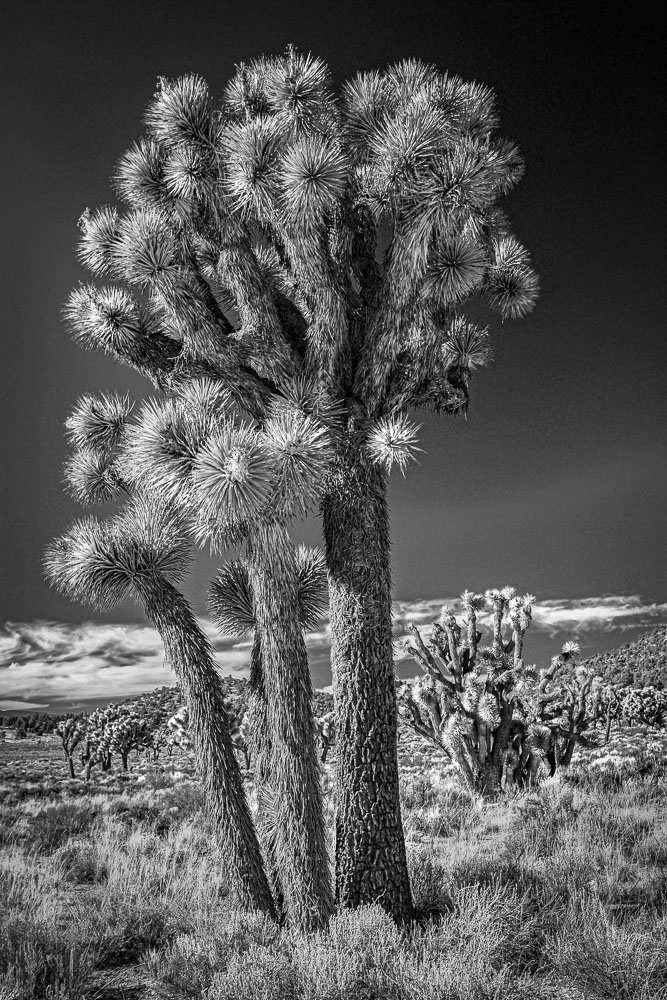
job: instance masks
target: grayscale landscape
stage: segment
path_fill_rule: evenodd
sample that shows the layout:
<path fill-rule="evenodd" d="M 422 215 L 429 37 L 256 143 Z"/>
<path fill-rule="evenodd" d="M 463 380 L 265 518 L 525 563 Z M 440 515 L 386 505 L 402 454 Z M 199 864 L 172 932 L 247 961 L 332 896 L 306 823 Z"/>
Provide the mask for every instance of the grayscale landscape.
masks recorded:
<path fill-rule="evenodd" d="M 653 6 L 490 4 L 420 0 L 404 10 L 369 4 L 185 4 L 23 0 L 3 18 L 4 251 L 3 477 L 0 615 L 0 1000 L 667 1000 L 667 412 L 664 389 L 664 20 Z"/>

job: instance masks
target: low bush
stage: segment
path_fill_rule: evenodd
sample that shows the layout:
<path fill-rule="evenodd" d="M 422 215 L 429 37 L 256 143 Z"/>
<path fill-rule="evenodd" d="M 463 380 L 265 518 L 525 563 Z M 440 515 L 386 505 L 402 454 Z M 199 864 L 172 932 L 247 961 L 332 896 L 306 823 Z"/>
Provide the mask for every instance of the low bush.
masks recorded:
<path fill-rule="evenodd" d="M 41 854 L 48 854 L 65 844 L 70 838 L 82 835 L 90 830 L 97 820 L 98 812 L 85 802 L 74 802 L 65 800 L 52 805 L 48 805 L 29 817 L 24 837 L 24 846 Z"/>

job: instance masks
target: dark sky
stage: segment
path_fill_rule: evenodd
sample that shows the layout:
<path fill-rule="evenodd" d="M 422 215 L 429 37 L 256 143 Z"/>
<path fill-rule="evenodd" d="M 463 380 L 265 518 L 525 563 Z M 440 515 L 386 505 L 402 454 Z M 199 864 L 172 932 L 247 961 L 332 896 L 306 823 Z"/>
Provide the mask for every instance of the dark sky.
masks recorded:
<path fill-rule="evenodd" d="M 336 80 L 412 56 L 493 87 L 499 98 L 503 134 L 518 143 L 526 160 L 526 177 L 504 205 L 542 278 L 542 294 L 534 314 L 519 322 L 493 325 L 496 362 L 473 381 L 469 421 L 424 419 L 421 464 L 391 482 L 394 594 L 400 599 L 430 598 L 510 583 L 543 599 L 638 593 L 644 601 L 664 601 L 667 596 L 665 494 L 667 486 L 665 300 L 665 33 L 659 4 L 419 2 L 397 5 L 341 0 L 335 3 L 209 2 L 185 3 L 11 0 L 2 6 L 2 392 L 2 530 L 0 620 L 141 620 L 132 606 L 100 616 L 58 597 L 41 578 L 42 547 L 82 511 L 62 493 L 63 424 L 81 392 L 104 389 L 148 393 L 140 377 L 70 343 L 59 312 L 73 284 L 88 277 L 75 260 L 76 221 L 83 210 L 114 200 L 108 180 L 119 157 L 141 132 L 141 115 L 159 76 L 198 72 L 218 97 L 237 63 L 262 53 L 279 54 L 289 41 L 328 60 Z M 199 611 L 211 568 L 202 561 L 187 588 Z M 308 539 L 317 539 L 317 521 L 304 528 Z"/>

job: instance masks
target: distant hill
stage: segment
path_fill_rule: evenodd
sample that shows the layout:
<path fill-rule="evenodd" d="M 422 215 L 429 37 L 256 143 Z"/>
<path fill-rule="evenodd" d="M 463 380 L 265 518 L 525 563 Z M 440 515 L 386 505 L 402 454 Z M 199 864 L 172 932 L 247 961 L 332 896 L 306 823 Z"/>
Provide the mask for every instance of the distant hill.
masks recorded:
<path fill-rule="evenodd" d="M 180 685 L 176 684 L 172 686 L 164 686 L 142 694 L 125 699 L 122 704 L 132 706 L 141 717 L 151 719 L 155 725 L 168 721 L 184 703 Z M 243 679 L 230 676 L 221 677 L 221 683 L 225 700 L 230 711 L 235 716 L 243 715 L 247 698 L 246 688 L 248 683 Z"/>
<path fill-rule="evenodd" d="M 602 676 L 606 682 L 621 686 L 629 686 L 639 688 L 652 685 L 660 689 L 667 689 L 667 626 L 661 626 L 640 636 L 634 641 L 612 650 L 593 655 L 580 663 Z"/>

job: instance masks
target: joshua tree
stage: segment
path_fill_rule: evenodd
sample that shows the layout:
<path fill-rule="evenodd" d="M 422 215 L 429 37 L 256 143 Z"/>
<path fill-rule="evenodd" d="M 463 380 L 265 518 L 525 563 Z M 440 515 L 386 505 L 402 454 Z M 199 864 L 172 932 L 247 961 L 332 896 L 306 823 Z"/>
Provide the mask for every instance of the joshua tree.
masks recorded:
<path fill-rule="evenodd" d="M 263 706 L 254 705 L 267 719 L 257 730 L 266 733 L 270 777 L 261 789 L 264 799 L 270 790 L 275 804 L 276 856 L 287 919 L 304 927 L 322 924 L 333 909 L 311 701 L 312 690 L 299 606 L 299 576 L 295 551 L 287 535 L 286 521 L 316 501 L 321 493 L 322 475 L 331 460 L 327 426 L 336 410 L 303 380 L 282 380 L 282 397 L 268 406 L 261 425 L 243 423 L 234 412 L 229 396 L 208 380 L 197 380 L 165 403 L 149 403 L 129 430 L 120 450 L 119 465 L 123 476 L 135 485 L 165 495 L 188 516 L 193 536 L 216 551 L 231 543 L 245 543 L 244 573 L 255 620 L 262 680 L 252 688 L 263 693 Z M 308 399 L 309 414 L 304 411 L 303 396 Z"/>
<path fill-rule="evenodd" d="M 260 431 L 235 419 L 228 395 L 208 380 L 197 380 L 164 402 L 148 401 L 135 422 L 129 422 L 126 402 L 108 397 L 83 397 L 68 424 L 75 451 L 67 467 L 70 484 L 77 497 L 90 501 L 114 491 L 124 496 L 158 496 L 188 523 L 191 534 L 217 548 L 230 541 L 246 541 L 246 559 L 243 564 L 247 589 L 257 622 L 257 634 L 261 650 L 264 731 L 269 734 L 270 780 L 261 791 L 275 802 L 275 865 L 279 871 L 285 917 L 304 928 L 322 925 L 333 908 L 311 702 L 312 691 L 300 616 L 294 614 L 299 600 L 298 572 L 293 547 L 288 541 L 284 522 L 295 506 L 303 508 L 318 493 L 322 462 L 328 462 L 326 426 L 290 405 L 290 389 L 286 386 L 282 406 L 274 410 Z M 202 704 L 200 743 L 216 723 Z M 222 783 L 210 792 L 221 798 L 226 793 Z M 224 802 L 218 801 L 214 808 L 223 814 Z"/>
<path fill-rule="evenodd" d="M 539 670 L 522 662 L 523 639 L 532 619 L 532 595 L 516 596 L 513 588 L 507 587 L 476 595 L 466 590 L 461 599 L 467 617 L 461 625 L 447 606 L 433 628 L 429 643 L 425 644 L 417 627 L 411 624 L 404 646 L 424 670 L 424 677 L 398 685 L 399 711 L 408 725 L 447 752 L 467 786 L 491 797 L 505 787 L 532 785 L 570 763 L 575 745 L 595 746 L 592 733 L 598 713 L 599 680 L 588 669 L 575 666 L 579 651 L 577 643 L 567 642 L 548 668 Z M 492 610 L 493 646 L 479 648 L 482 633 L 477 630 L 478 613 L 489 604 Z M 570 676 L 565 680 L 553 681 L 565 669 Z M 509 624 L 510 635 L 502 635 Z"/>
<path fill-rule="evenodd" d="M 323 829 L 320 793 L 308 787 L 315 777 L 312 761 L 305 774 L 298 775 L 280 759 L 286 756 L 277 751 L 275 733 L 294 732 L 296 754 L 307 761 L 314 752 L 314 731 L 311 705 L 312 689 L 309 672 L 303 671 L 298 687 L 291 682 L 288 671 L 280 671 L 281 688 L 276 706 L 271 710 L 271 699 L 267 693 L 266 673 L 262 665 L 262 652 L 270 641 L 270 636 L 261 637 L 262 628 L 271 633 L 280 614 L 273 617 L 257 616 L 251 584 L 251 567 L 246 559 L 225 564 L 210 589 L 208 605 L 212 619 L 224 634 L 240 637 L 253 633 L 248 699 L 247 738 L 251 758 L 254 762 L 254 780 L 258 805 L 257 818 L 269 876 L 276 899 L 289 915 L 291 896 L 301 897 L 299 871 L 312 869 L 310 895 L 323 900 L 328 913 L 332 907 L 328 860 Z M 289 607 L 303 629 L 313 628 L 321 618 L 327 606 L 326 567 L 321 550 L 300 546 L 294 553 L 294 569 L 296 573 L 296 602 Z M 296 779 L 305 782 L 306 808 L 319 811 L 311 821 L 319 831 L 315 855 L 310 859 L 295 851 L 292 845 L 300 824 L 282 805 Z M 285 593 L 285 587 L 279 585 L 275 591 Z"/>
<path fill-rule="evenodd" d="M 209 645 L 184 597 L 174 588 L 172 580 L 180 577 L 186 567 L 190 544 L 176 516 L 137 495 L 120 515 L 105 524 L 92 518 L 79 522 L 52 544 L 46 555 L 46 572 L 54 583 L 69 596 L 108 609 L 130 594 L 138 597 L 160 634 L 168 658 L 178 675 L 189 712 L 197 763 L 220 844 L 229 866 L 232 884 L 242 904 L 276 915 L 231 738 L 222 688 Z"/>
<path fill-rule="evenodd" d="M 73 780 L 75 777 L 73 755 L 75 750 L 82 742 L 85 736 L 85 721 L 80 718 L 74 718 L 70 717 L 59 721 L 56 727 L 56 730 L 61 740 L 66 761 L 67 760 L 70 776 Z"/>
<path fill-rule="evenodd" d="M 339 745 L 336 768 L 336 897 L 343 906 L 378 900 L 399 918 L 411 912 L 411 902 L 398 797 L 397 714 L 393 680 L 387 475 L 394 463 L 403 468 L 416 449 L 417 429 L 408 419 L 409 411 L 423 409 L 450 414 L 466 412 L 470 376 L 489 359 L 488 335 L 460 312 L 466 301 L 481 296 L 503 319 L 524 316 L 536 301 L 537 279 L 497 202 L 520 179 L 523 163 L 515 147 L 495 134 L 498 121 L 492 91 L 413 60 L 357 76 L 335 93 L 326 64 L 289 47 L 285 55 L 239 66 L 216 109 L 202 80 L 194 75 L 161 84 L 145 115 L 147 133 L 121 160 L 116 177 L 117 191 L 129 209 L 104 208 L 82 218 L 81 259 L 95 275 L 110 275 L 117 283 L 110 287 L 83 286 L 74 292 L 66 310 L 76 339 L 86 347 L 103 349 L 147 376 L 160 389 L 170 393 L 202 374 L 226 387 L 234 403 L 262 426 L 284 399 L 286 379 L 302 378 L 306 408 L 312 397 L 341 402 L 331 425 L 332 448 L 320 495 L 330 593 L 334 698 Z M 250 542 L 248 560 L 261 559 L 255 542 Z"/>

